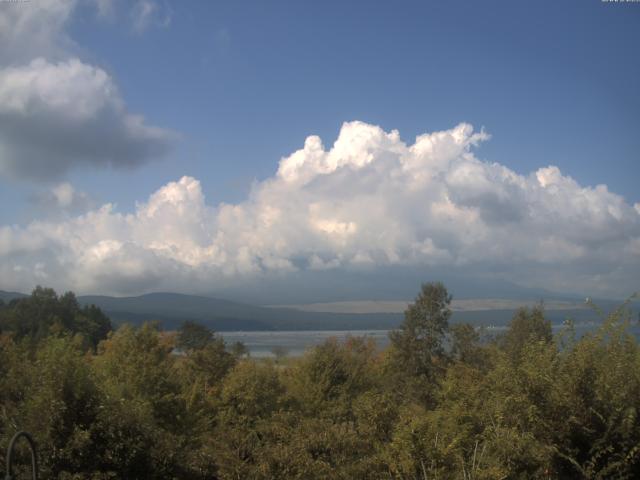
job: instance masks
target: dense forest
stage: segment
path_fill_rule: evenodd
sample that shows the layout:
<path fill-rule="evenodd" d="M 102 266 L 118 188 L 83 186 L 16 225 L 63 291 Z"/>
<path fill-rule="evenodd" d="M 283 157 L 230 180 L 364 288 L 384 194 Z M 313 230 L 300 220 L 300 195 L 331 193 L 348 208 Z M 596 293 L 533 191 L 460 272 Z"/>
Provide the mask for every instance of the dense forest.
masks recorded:
<path fill-rule="evenodd" d="M 640 478 L 640 351 L 636 338 L 627 331 L 631 317 L 625 305 L 608 315 L 597 330 L 578 338 L 570 323 L 555 337 L 542 307 L 517 311 L 504 335 L 489 337 L 470 325 L 449 323 L 451 297 L 441 283 L 427 283 L 406 312 L 403 324 L 390 334 L 391 346 L 382 352 L 367 338 L 353 337 L 342 343 L 331 339 L 298 358 L 251 359 L 241 344 L 225 345 L 222 338 L 201 325 L 188 321 L 176 332 L 164 332 L 153 322 L 137 327 L 125 325 L 113 331 L 110 321 L 97 307 L 80 307 L 72 292 L 59 296 L 51 289 L 38 288 L 28 297 L 0 305 L 0 444 L 4 449 L 16 430 L 31 431 L 38 445 L 42 478 L 73 479 L 409 479 Z M 0 458 L 0 472 L 4 472 L 4 458 Z"/>

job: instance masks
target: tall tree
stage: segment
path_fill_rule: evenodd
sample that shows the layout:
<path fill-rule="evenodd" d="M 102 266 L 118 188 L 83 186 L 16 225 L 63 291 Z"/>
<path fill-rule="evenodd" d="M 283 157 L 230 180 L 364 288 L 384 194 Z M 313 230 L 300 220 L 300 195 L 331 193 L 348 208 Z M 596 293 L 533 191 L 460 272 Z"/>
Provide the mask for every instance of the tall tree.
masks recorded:
<path fill-rule="evenodd" d="M 511 321 L 508 329 L 505 335 L 502 339 L 502 345 L 505 351 L 511 356 L 512 360 L 517 360 L 525 346 L 537 342 L 549 343 L 553 340 L 551 322 L 545 318 L 543 306 L 541 304 L 534 307 L 530 310 L 525 307 L 519 309 L 514 315 Z"/>
<path fill-rule="evenodd" d="M 391 354 L 391 364 L 396 371 L 419 380 L 424 400 L 430 396 L 424 389 L 433 384 L 443 371 L 446 361 L 446 355 L 444 349 L 443 342 L 449 327 L 449 319 L 451 315 L 450 305 L 452 297 L 441 282 L 423 284 L 420 293 L 413 304 L 409 306 L 405 312 L 405 318 L 399 330 L 392 331 L 389 335 L 392 347 Z"/>
<path fill-rule="evenodd" d="M 33 291 L 31 296 L 13 300 L 4 308 L 0 309 L 0 331 L 11 332 L 15 339 L 27 338 L 34 341 L 38 341 L 52 334 L 61 334 L 65 332 L 73 334 L 80 333 L 83 337 L 86 345 L 96 347 L 101 340 L 105 339 L 112 328 L 109 318 L 95 305 L 80 307 L 74 292 L 67 292 L 59 297 L 53 289 L 38 286 Z"/>
<path fill-rule="evenodd" d="M 176 347 L 184 351 L 199 350 L 204 348 L 214 340 L 214 335 L 212 331 L 205 326 L 193 321 L 188 320 L 183 323 L 178 331 L 176 342 Z"/>

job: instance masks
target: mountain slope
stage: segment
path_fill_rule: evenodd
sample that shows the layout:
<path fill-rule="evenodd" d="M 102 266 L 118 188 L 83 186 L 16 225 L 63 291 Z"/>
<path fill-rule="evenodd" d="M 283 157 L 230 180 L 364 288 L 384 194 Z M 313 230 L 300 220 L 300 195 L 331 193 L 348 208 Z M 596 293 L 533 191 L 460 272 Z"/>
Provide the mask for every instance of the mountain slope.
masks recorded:
<path fill-rule="evenodd" d="M 213 298 L 172 293 L 154 293 L 133 297 L 81 296 L 77 299 L 83 304 L 96 304 L 116 322 L 124 322 L 139 323 L 150 320 L 159 320 L 165 328 L 176 328 L 185 320 L 193 320 L 203 323 L 216 330 L 318 330 L 349 329 L 392 328 L 400 323 L 402 316 L 398 314 L 341 314 L 318 312 L 305 312 L 288 308 L 268 308 Z"/>
<path fill-rule="evenodd" d="M 17 292 L 12 292 L 0 290 L 0 300 L 4 301 L 6 303 L 14 299 L 27 297 L 27 295 Z"/>
<path fill-rule="evenodd" d="M 197 321 L 217 331 L 296 330 L 359 330 L 396 328 L 403 319 L 403 313 L 345 313 L 314 311 L 304 311 L 292 306 L 281 306 L 277 308 L 263 307 L 209 297 L 171 293 L 152 293 L 144 295 L 131 297 L 89 296 L 79 296 L 78 300 L 83 305 L 94 304 L 101 308 L 112 320 L 115 324 L 124 323 L 140 324 L 146 321 L 159 321 L 165 330 L 178 328 L 185 320 Z M 467 322 L 478 325 L 505 325 L 509 323 L 515 308 L 495 308 L 453 312 L 452 323 Z M 546 310 L 546 316 L 554 323 L 560 323 L 569 316 L 578 322 L 599 320 L 591 309 L 580 309 Z M 14 298 L 25 297 L 21 293 L 0 291 L 0 298 L 7 302 Z M 612 302 L 597 303 L 607 312 L 614 307 Z"/>

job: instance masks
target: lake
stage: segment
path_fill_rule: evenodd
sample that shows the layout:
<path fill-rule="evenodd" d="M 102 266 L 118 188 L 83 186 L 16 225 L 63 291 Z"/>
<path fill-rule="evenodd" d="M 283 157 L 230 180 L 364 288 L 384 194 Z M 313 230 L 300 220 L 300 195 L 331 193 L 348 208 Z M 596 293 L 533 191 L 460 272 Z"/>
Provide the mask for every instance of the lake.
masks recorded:
<path fill-rule="evenodd" d="M 365 336 L 373 339 L 380 349 L 384 349 L 389 345 L 388 330 L 331 330 L 327 331 L 252 331 L 220 332 L 227 344 L 231 344 L 237 341 L 244 343 L 252 357 L 261 358 L 274 357 L 273 348 L 280 348 L 285 350 L 288 356 L 301 356 L 307 349 L 320 344 L 332 337 L 342 341 L 349 336 Z M 575 324 L 576 335 L 581 336 L 596 329 L 598 325 L 594 323 Z M 498 334 L 508 327 L 487 327 L 488 334 Z M 640 326 L 634 324 L 630 329 L 640 340 Z M 559 324 L 551 326 L 556 334 L 564 325 Z"/>
<path fill-rule="evenodd" d="M 345 340 L 349 336 L 364 336 L 372 338 L 380 348 L 385 348 L 389 343 L 388 330 L 368 330 L 346 331 L 336 330 L 334 331 L 254 331 L 232 332 L 219 332 L 228 344 L 239 341 L 245 344 L 252 357 L 273 357 L 273 349 L 277 347 L 283 348 L 289 356 L 300 356 L 309 348 L 321 344 L 326 340 L 333 337 L 341 341 Z"/>

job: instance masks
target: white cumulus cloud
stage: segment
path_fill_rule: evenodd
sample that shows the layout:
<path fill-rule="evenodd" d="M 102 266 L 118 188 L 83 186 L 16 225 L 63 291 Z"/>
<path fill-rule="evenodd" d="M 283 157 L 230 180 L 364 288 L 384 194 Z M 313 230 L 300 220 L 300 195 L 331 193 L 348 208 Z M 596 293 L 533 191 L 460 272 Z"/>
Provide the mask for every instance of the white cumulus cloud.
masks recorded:
<path fill-rule="evenodd" d="M 47 219 L 56 220 L 67 218 L 81 214 L 95 208 L 96 203 L 87 193 L 80 191 L 75 188 L 69 182 L 62 182 L 45 191 L 34 193 L 29 199 L 31 204 L 36 207 L 39 213 L 45 215 Z"/>
<path fill-rule="evenodd" d="M 134 167 L 166 153 L 175 135 L 167 130 L 147 125 L 142 117 L 128 112 L 111 77 L 103 70 L 74 59 L 54 63 L 38 58 L 23 66 L 0 69 L 0 173 L 10 176 L 43 179 L 60 176 L 73 167 L 94 166 Z"/>
<path fill-rule="evenodd" d="M 463 123 L 450 130 L 419 135 L 413 144 L 406 144 L 397 131 L 386 132 L 379 127 L 360 122 L 345 123 L 333 147 L 326 149 L 317 136 L 307 137 L 303 148 L 282 159 L 274 176 L 256 184 L 245 201 L 235 204 L 207 205 L 199 181 L 189 176 L 163 186 L 129 214 L 119 213 L 109 204 L 80 216 L 57 222 L 34 222 L 24 227 L 6 226 L 0 229 L 0 287 L 27 290 L 44 278 L 59 288 L 70 288 L 81 292 L 134 293 L 154 290 L 207 291 L 244 278 L 301 271 L 370 269 L 373 276 L 377 267 L 448 269 L 467 272 L 475 277 L 508 280 L 518 284 L 574 292 L 625 295 L 640 284 L 640 213 L 605 186 L 584 187 L 552 165 L 523 176 L 500 164 L 479 160 L 473 148 L 490 137 Z"/>
<path fill-rule="evenodd" d="M 0 65 L 22 63 L 39 56 L 59 59 L 67 56 L 69 51 L 75 50 L 76 46 L 72 40 L 66 35 L 65 28 L 78 4 L 78 0 L 40 0 L 28 2 L 4 2 L 0 7 Z"/>
<path fill-rule="evenodd" d="M 176 137 L 175 133 L 147 124 L 142 116 L 128 111 L 112 77 L 101 68 L 85 63 L 78 58 L 80 48 L 66 35 L 66 27 L 79 3 L 75 0 L 41 0 L 37 2 L 17 3 L 8 2 L 0 6 L 0 79 L 0 175 L 11 178 L 24 178 L 39 180 L 61 177 L 73 167 L 134 167 L 166 154 Z M 103 11 L 108 3 L 94 2 L 99 11 Z"/>

